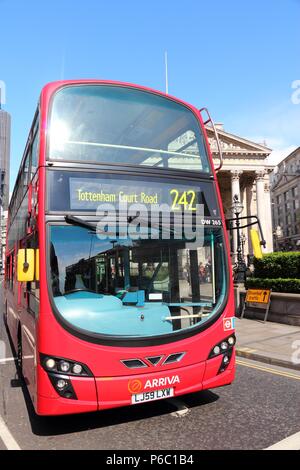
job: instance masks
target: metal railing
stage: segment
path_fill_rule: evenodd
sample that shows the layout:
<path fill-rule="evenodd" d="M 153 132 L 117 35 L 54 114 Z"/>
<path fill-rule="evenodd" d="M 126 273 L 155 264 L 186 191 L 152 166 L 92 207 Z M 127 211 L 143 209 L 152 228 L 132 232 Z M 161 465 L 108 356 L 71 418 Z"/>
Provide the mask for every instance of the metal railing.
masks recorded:
<path fill-rule="evenodd" d="M 215 168 L 215 171 L 219 171 L 222 168 L 223 164 L 223 156 L 220 142 L 219 138 L 218 133 L 215 126 L 213 121 L 207 108 L 204 107 L 199 110 L 201 117 L 202 117 L 204 126 L 210 123 L 215 136 L 218 152 L 220 162 L 219 166 Z M 205 120 L 204 118 L 205 117 L 201 115 L 205 112 L 207 116 Z"/>

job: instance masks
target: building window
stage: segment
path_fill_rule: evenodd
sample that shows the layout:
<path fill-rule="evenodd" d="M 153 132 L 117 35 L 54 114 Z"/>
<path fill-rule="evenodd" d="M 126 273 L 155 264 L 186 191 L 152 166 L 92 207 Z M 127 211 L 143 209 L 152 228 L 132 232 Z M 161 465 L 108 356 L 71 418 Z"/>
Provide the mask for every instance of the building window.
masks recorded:
<path fill-rule="evenodd" d="M 293 188 L 292 189 L 292 196 L 293 198 L 297 198 L 298 196 L 298 188 L 297 186 Z"/>

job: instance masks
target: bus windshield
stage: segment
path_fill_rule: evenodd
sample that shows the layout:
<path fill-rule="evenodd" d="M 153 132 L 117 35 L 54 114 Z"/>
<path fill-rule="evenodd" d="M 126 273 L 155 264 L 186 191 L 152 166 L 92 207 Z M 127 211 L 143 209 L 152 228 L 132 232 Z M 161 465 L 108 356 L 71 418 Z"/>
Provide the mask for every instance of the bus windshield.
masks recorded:
<path fill-rule="evenodd" d="M 183 239 L 155 240 L 122 238 L 108 239 L 100 239 L 90 226 L 80 226 L 72 225 L 72 219 L 69 225 L 50 225 L 49 232 L 50 282 L 54 305 L 58 314 L 75 328 L 96 334 L 123 337 L 146 337 L 167 334 L 201 325 L 217 313 L 226 291 L 225 267 L 225 254 L 221 228 L 205 227 L 202 246 L 192 247 Z"/>
<path fill-rule="evenodd" d="M 188 107 L 170 99 L 157 94 L 123 86 L 101 85 L 74 85 L 60 89 L 54 96 L 50 121 L 49 138 L 49 158 L 56 160 L 117 164 L 187 170 L 209 173 L 209 168 L 207 154 L 200 125 L 195 115 Z"/>

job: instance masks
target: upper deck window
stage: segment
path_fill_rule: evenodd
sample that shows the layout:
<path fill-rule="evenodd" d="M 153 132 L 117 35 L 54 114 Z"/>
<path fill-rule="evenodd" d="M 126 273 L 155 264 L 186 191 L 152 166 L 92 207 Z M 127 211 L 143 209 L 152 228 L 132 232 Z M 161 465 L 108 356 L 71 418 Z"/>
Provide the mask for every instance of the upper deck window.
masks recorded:
<path fill-rule="evenodd" d="M 123 164 L 129 165 L 178 169 L 205 172 L 209 172 L 209 166 L 202 131 L 196 116 L 188 107 L 162 96 L 132 88 L 118 86 L 96 85 L 67 86 L 57 92 L 53 101 L 49 132 L 49 157 L 54 160 Z"/>

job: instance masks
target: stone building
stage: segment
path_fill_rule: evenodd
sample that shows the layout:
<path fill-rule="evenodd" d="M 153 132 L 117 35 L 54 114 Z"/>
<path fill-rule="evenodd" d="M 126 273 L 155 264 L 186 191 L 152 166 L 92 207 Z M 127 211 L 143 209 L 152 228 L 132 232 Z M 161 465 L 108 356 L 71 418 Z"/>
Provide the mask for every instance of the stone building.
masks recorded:
<path fill-rule="evenodd" d="M 222 149 L 224 161 L 222 169 L 218 173 L 218 178 L 225 214 L 228 218 L 232 217 L 232 213 L 230 209 L 232 205 L 234 195 L 237 195 L 244 207 L 241 216 L 257 215 L 260 220 L 266 244 L 265 252 L 273 252 L 271 197 L 270 196 L 270 174 L 274 167 L 268 163 L 267 158 L 272 151 L 264 145 L 255 143 L 246 139 L 224 131 L 222 124 L 216 125 Z M 250 229 L 248 228 L 241 231 L 245 255 L 252 254 L 252 249 L 250 239 Z M 207 131 L 210 144 L 216 164 L 218 164 L 217 153 L 218 153 L 213 131 L 208 125 Z M 235 261 L 236 253 L 236 237 L 234 233 L 231 239 L 232 260 Z"/>
<path fill-rule="evenodd" d="M 1 194 L 3 197 L 2 202 L 3 210 L 7 211 L 9 200 L 9 186 L 10 164 L 10 140 L 11 124 L 11 120 L 10 116 L 6 111 L 2 110 L 0 104 L 0 168 L 1 176 L 0 184 L 1 182 L 0 189 Z"/>
<path fill-rule="evenodd" d="M 0 275 L 4 266 L 3 259 L 5 251 L 6 222 L 7 220 L 7 212 L 9 200 L 9 185 L 10 163 L 10 139 L 11 119 L 8 113 L 1 109 L 1 101 L 0 104 Z"/>
<path fill-rule="evenodd" d="M 274 171 L 271 176 L 272 205 L 274 233 L 274 243 L 276 251 L 289 251 L 300 250 L 300 147 L 298 147 L 279 164 Z"/>

